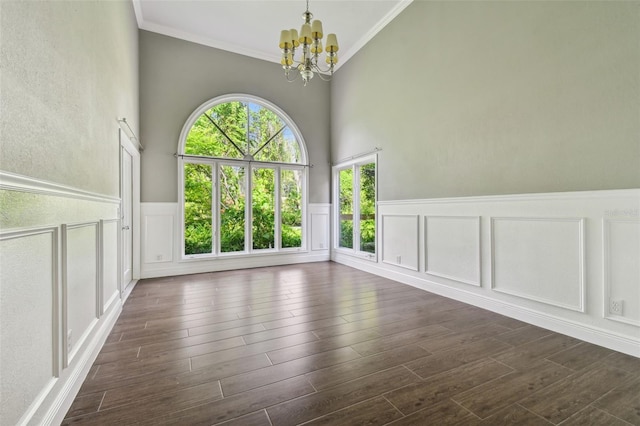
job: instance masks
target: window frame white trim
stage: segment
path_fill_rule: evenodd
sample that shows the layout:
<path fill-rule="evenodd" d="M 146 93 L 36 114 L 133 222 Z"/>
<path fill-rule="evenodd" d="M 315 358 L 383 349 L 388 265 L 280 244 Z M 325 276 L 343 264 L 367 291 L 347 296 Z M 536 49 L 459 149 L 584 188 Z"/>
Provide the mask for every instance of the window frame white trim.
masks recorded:
<path fill-rule="evenodd" d="M 356 157 L 334 165 L 332 171 L 333 206 L 332 211 L 333 221 L 332 219 L 333 228 L 332 232 L 333 238 L 333 250 L 338 253 L 353 256 L 374 262 L 378 261 L 378 186 L 378 157 L 377 153 L 373 153 Z M 360 208 L 360 178 L 359 166 L 371 163 L 375 164 L 375 236 L 376 248 L 375 253 L 371 253 L 360 250 L 360 227 L 356 225 L 356 220 L 359 226 Z M 353 199 L 353 248 L 340 247 L 340 180 L 339 175 L 340 171 L 350 168 L 353 170 L 353 191 L 352 195 Z"/>
<path fill-rule="evenodd" d="M 233 93 L 216 97 L 201 104 L 189 117 L 185 123 L 180 134 L 177 153 L 178 173 L 178 200 L 180 256 L 179 262 L 201 261 L 235 257 L 253 257 L 263 255 L 272 255 L 308 252 L 308 223 L 307 219 L 309 192 L 308 173 L 309 164 L 306 143 L 299 129 L 287 113 L 276 105 L 262 98 L 246 94 Z M 187 136 L 198 118 L 213 106 L 230 102 L 244 102 L 255 103 L 276 113 L 290 129 L 298 142 L 301 157 L 299 163 L 269 162 L 228 158 L 191 156 L 184 154 Z M 211 253 L 205 253 L 189 255 L 185 254 L 184 179 L 184 164 L 207 164 L 212 166 L 212 248 Z M 246 189 L 245 202 L 245 238 L 243 251 L 223 253 L 221 251 L 219 200 L 219 174 L 221 165 L 226 165 L 245 168 Z M 252 220 L 252 175 L 254 168 L 270 168 L 274 170 L 274 227 L 275 247 L 271 249 L 253 249 Z M 280 175 L 282 170 L 299 170 L 302 178 L 301 187 L 301 232 L 301 247 L 282 248 L 281 233 L 281 213 L 279 209 L 281 201 Z"/>

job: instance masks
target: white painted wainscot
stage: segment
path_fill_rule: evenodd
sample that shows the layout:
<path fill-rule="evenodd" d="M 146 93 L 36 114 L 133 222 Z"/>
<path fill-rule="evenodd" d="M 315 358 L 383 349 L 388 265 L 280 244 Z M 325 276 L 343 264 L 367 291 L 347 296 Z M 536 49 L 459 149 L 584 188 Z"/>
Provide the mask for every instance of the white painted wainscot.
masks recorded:
<path fill-rule="evenodd" d="M 0 396 L 0 425 L 41 425 L 60 424 L 101 347 L 122 309 L 119 275 L 119 199 L 0 171 L 0 202 L 2 209 L 0 220 Z"/>
<path fill-rule="evenodd" d="M 368 261 L 338 252 L 331 253 L 335 261 L 533 324 L 632 355 L 640 357 L 640 189 L 452 198 L 378 202 L 378 253 L 382 253 L 380 262 Z"/>
<path fill-rule="evenodd" d="M 141 260 L 141 277 L 146 278 L 170 276 L 257 267 L 324 261 L 330 260 L 330 217 L 331 205 L 315 203 L 307 205 L 307 234 L 302 249 L 295 251 L 260 253 L 192 259 L 183 259 L 180 232 L 179 203 L 141 203 Z"/>

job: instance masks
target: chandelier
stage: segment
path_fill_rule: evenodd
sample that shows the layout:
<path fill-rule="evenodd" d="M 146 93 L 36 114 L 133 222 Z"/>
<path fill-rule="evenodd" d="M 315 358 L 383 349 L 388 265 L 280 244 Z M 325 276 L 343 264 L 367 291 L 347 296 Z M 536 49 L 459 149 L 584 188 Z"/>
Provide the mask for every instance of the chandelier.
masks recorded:
<path fill-rule="evenodd" d="M 330 80 L 338 60 L 337 53 L 339 49 L 336 34 L 327 34 L 325 49 L 328 68 L 324 69 L 318 65 L 318 59 L 323 50 L 322 40 L 323 36 L 322 22 L 318 20 L 312 20 L 313 15 L 309 10 L 309 0 L 306 1 L 307 7 L 302 16 L 304 20 L 299 35 L 297 29 L 282 30 L 281 33 L 279 46 L 282 52 L 281 62 L 287 79 L 290 83 L 301 76 L 305 86 L 316 73 L 324 81 Z M 295 58 L 296 51 L 298 47 L 302 47 L 301 58 Z M 328 78 L 322 75 L 328 73 Z M 291 76 L 293 70 L 295 75 Z"/>

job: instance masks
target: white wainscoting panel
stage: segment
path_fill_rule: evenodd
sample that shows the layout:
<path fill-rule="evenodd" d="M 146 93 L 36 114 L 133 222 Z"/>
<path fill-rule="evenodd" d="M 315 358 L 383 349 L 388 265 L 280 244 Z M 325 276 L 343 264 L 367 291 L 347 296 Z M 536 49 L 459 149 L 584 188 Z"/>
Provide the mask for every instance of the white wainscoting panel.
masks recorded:
<path fill-rule="evenodd" d="M 142 243 L 144 247 L 144 252 L 143 263 L 160 263 L 173 262 L 174 258 L 174 242 L 177 229 L 178 220 L 177 215 L 177 204 L 161 203 L 154 203 L 151 212 L 149 207 L 152 203 L 145 203 L 142 210 Z"/>
<path fill-rule="evenodd" d="M 492 218 L 492 288 L 496 291 L 502 292 L 564 308 L 584 312 L 584 241 L 583 218 L 550 218 L 506 217 L 504 218 Z"/>
<path fill-rule="evenodd" d="M 101 257 L 102 255 L 101 274 L 101 286 L 102 290 L 101 297 L 101 308 L 100 315 L 107 311 L 112 304 L 118 300 L 119 296 L 119 267 L 118 262 L 120 221 L 117 219 L 101 220 L 100 225 Z"/>
<path fill-rule="evenodd" d="M 54 227 L 3 233 L 0 238 L 0 392 L 2 399 L 0 406 L 0 423 L 8 425 L 18 424 L 28 420 L 40 405 L 53 386 L 59 373 L 58 338 L 60 330 L 58 318 L 59 310 L 59 288 L 57 275 L 58 255 L 58 229 Z"/>
<path fill-rule="evenodd" d="M 235 256 L 224 256 L 181 259 L 182 243 L 180 239 L 181 223 L 178 203 L 141 203 L 142 232 L 141 239 L 142 245 L 141 249 L 142 255 L 141 278 L 170 276 L 237 269 L 323 261 L 330 260 L 329 225 L 331 204 L 309 204 L 306 213 L 307 232 L 305 238 L 305 247 L 298 250 L 289 249 L 278 252 L 253 253 Z"/>
<path fill-rule="evenodd" d="M 603 241 L 604 285 L 603 309 L 605 318 L 630 324 L 640 326 L 640 220 L 634 219 L 611 219 L 605 218 L 603 222 Z M 622 314 L 617 314 L 611 310 L 612 301 L 622 302 Z"/>
<path fill-rule="evenodd" d="M 332 253 L 332 258 L 336 261 L 438 294 L 503 314 L 545 328 L 635 356 L 640 356 L 640 221 L 640 188 L 631 189 L 404 200 L 386 200 L 378 202 L 378 247 L 383 255 L 377 263 L 345 255 L 337 250 Z M 403 265 L 408 255 L 400 252 L 404 249 L 425 254 L 412 264 L 412 268 L 398 269 L 397 255 Z M 622 314 L 611 314 L 611 299 L 622 302 Z M 424 217 L 421 227 L 416 224 L 418 217 Z"/>
<path fill-rule="evenodd" d="M 88 335 L 96 324 L 100 314 L 99 283 L 99 237 L 98 228 L 99 222 L 89 222 L 62 226 L 63 269 L 62 273 L 63 295 L 63 333 L 65 366 L 69 365 L 75 355 Z"/>
<path fill-rule="evenodd" d="M 480 232 L 480 217 L 476 216 L 467 217 L 463 216 L 426 216 L 424 221 L 425 237 L 425 272 L 431 275 L 437 276 L 476 286 L 481 286 Z"/>
<path fill-rule="evenodd" d="M 416 271 L 419 270 L 419 215 L 403 215 L 383 214 L 381 222 L 382 236 L 382 262 L 396 266 Z"/>
<path fill-rule="evenodd" d="M 0 171 L 0 199 L 3 205 L 0 220 L 0 332 L 0 425 L 59 425 L 70 406 L 119 314 L 122 306 L 118 290 L 119 276 L 118 272 L 119 198 L 95 193 L 50 182 Z M 67 342 L 67 324 L 72 330 L 71 339 Z M 73 347 L 67 352 L 68 343 Z"/>

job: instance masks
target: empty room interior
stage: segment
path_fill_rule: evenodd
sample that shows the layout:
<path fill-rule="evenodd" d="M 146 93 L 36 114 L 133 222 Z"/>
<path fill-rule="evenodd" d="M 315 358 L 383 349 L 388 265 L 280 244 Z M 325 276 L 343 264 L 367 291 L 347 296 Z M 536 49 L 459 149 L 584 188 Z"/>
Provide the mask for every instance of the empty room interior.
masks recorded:
<path fill-rule="evenodd" d="M 0 7 L 0 425 L 388 425 L 640 425 L 640 1 L 482 1 L 364 0 L 226 1 L 132 0 L 34 1 L 2 0 Z"/>

